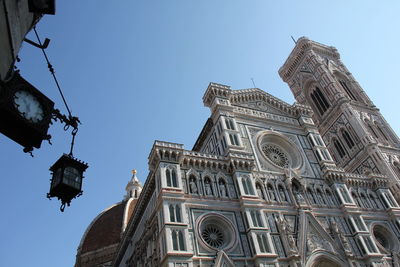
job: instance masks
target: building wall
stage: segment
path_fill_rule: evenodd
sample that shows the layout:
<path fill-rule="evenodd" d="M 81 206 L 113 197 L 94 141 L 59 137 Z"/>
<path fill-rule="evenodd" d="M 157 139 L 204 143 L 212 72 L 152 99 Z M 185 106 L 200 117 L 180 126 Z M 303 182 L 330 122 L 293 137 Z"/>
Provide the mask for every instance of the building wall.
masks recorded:
<path fill-rule="evenodd" d="M 39 20 L 40 16 L 37 14 L 29 12 L 28 7 L 28 1 L 4 0 L 0 2 L 0 58 L 2 59 L 0 62 L 0 80 L 2 81 L 6 80 L 9 73 L 13 66 L 22 44 L 23 40 L 26 35 Z"/>
<path fill-rule="evenodd" d="M 115 266 L 304 266 L 389 266 L 397 263 L 400 250 L 400 208 L 392 192 L 397 181 L 388 167 L 375 159 L 371 146 L 361 140 L 370 135 L 358 132 L 365 129 L 351 121 L 348 113 L 351 107 L 344 105 L 346 101 L 332 101 L 329 116 L 322 118 L 315 114 L 319 109 L 308 102 L 302 87 L 290 82 L 291 77 L 301 68 L 298 50 L 303 43 L 299 42 L 280 72 L 284 80 L 288 82 L 298 102 L 291 106 L 259 89 L 231 90 L 229 86 L 211 83 L 208 87 L 203 98 L 204 104 L 210 108 L 211 116 L 192 151 L 185 150 L 183 145 L 159 141 L 155 142 L 149 157 L 149 175 L 137 204 L 134 216 L 127 228 L 114 263 Z M 355 147 L 353 151 L 346 149 L 347 162 L 338 156 L 327 134 L 335 123 L 339 124 L 351 133 Z M 369 171 L 360 171 L 351 167 L 350 159 L 361 157 L 363 150 L 371 152 L 363 162 L 370 167 Z M 358 90 L 361 105 L 371 105 L 370 99 Z M 320 67 L 313 76 L 325 77 Z M 390 132 L 391 143 L 396 144 L 397 136 Z M 337 51 L 332 49 L 331 54 L 337 57 Z M 299 67 L 290 69 L 296 63 Z"/>

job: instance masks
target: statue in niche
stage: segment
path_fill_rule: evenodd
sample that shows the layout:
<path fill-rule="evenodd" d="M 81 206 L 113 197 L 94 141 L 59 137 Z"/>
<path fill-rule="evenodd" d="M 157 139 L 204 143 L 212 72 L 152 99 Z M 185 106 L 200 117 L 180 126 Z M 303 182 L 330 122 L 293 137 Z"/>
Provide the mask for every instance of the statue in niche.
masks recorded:
<path fill-rule="evenodd" d="M 274 190 L 271 185 L 268 185 L 267 188 L 269 197 L 271 201 L 276 201 L 276 198 Z"/>
<path fill-rule="evenodd" d="M 256 188 L 257 194 L 259 197 L 259 198 L 263 199 L 264 198 L 263 193 L 261 187 L 259 183 L 256 183 Z"/>
<path fill-rule="evenodd" d="M 303 196 L 301 192 L 298 188 L 297 186 L 293 186 L 293 193 L 298 204 L 305 203 L 304 197 Z"/>
<path fill-rule="evenodd" d="M 226 197 L 226 189 L 225 182 L 222 180 L 220 180 L 219 183 L 219 189 L 221 197 Z"/>
<path fill-rule="evenodd" d="M 210 181 L 209 179 L 205 179 L 205 191 L 206 195 L 212 195 L 212 191 Z"/>
<path fill-rule="evenodd" d="M 282 201 L 287 201 L 286 195 L 282 186 L 279 186 L 278 189 L 280 197 Z"/>
<path fill-rule="evenodd" d="M 278 221 L 280 229 L 283 235 L 286 236 L 288 242 L 290 255 L 291 254 L 297 254 L 298 252 L 297 245 L 296 247 L 296 242 L 292 234 L 293 230 L 287 220 L 282 216 L 283 217 L 278 217 Z"/>
<path fill-rule="evenodd" d="M 198 191 L 196 183 L 195 178 L 191 177 L 190 180 L 189 184 L 190 186 L 191 193 L 196 194 L 198 193 Z"/>

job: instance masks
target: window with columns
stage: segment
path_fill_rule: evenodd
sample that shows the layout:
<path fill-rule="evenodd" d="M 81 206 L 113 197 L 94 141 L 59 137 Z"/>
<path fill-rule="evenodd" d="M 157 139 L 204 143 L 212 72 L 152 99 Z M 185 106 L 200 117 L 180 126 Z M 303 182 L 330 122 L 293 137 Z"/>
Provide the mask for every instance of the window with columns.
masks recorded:
<path fill-rule="evenodd" d="M 176 230 L 171 230 L 172 240 L 173 250 L 178 251 L 185 251 L 185 247 L 184 236 L 183 230 L 179 230 L 175 229 Z"/>
<path fill-rule="evenodd" d="M 256 234 L 257 238 L 257 242 L 261 253 L 272 253 L 271 248 L 268 241 L 267 234 L 263 233 L 258 233 Z"/>
<path fill-rule="evenodd" d="M 352 149 L 355 145 L 355 144 L 351 136 L 350 135 L 347 130 L 343 129 L 341 129 L 341 134 L 343 138 L 349 149 Z"/>
<path fill-rule="evenodd" d="M 351 100 L 357 101 L 357 99 L 349 87 L 346 81 L 342 80 L 339 80 L 339 82 L 342 87 Z"/>
<path fill-rule="evenodd" d="M 249 177 L 245 177 L 241 179 L 244 192 L 247 195 L 254 195 L 254 191 L 251 181 Z"/>
<path fill-rule="evenodd" d="M 234 119 L 229 118 L 225 118 L 225 122 L 226 128 L 231 130 L 235 130 L 235 126 L 233 120 Z"/>
<path fill-rule="evenodd" d="M 165 172 L 166 176 L 167 186 L 170 187 L 178 187 L 177 178 L 176 170 L 175 169 L 171 169 L 171 170 L 167 168 Z"/>
<path fill-rule="evenodd" d="M 182 222 L 182 219 L 181 208 L 179 204 L 169 204 L 169 212 L 170 222 Z"/>
<path fill-rule="evenodd" d="M 334 145 L 336 151 L 340 158 L 343 158 L 346 154 L 345 150 L 342 145 L 340 141 L 338 139 L 334 139 L 333 141 L 333 145 Z"/>
<path fill-rule="evenodd" d="M 250 213 L 251 221 L 252 219 L 252 225 L 255 227 L 264 227 L 261 217 L 260 212 L 256 210 L 252 210 L 248 213 Z"/>
<path fill-rule="evenodd" d="M 321 91 L 319 87 L 315 87 L 315 88 L 311 93 L 310 95 L 313 102 L 315 106 L 318 110 L 321 116 L 327 111 L 330 106 L 328 102 L 325 97 Z"/>

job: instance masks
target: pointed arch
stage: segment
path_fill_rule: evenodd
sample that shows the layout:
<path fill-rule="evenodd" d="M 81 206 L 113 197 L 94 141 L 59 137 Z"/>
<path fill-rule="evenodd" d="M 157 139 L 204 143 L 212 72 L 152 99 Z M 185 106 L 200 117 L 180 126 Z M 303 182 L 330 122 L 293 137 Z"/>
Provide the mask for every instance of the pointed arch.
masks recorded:
<path fill-rule="evenodd" d="M 326 98 L 319 87 L 317 86 L 316 85 L 310 93 L 310 96 L 312 100 L 314 105 L 317 109 L 320 115 L 323 116 L 325 112 L 329 109 L 330 105 Z"/>
<path fill-rule="evenodd" d="M 257 194 L 260 199 L 265 199 L 263 184 L 263 183 L 258 180 L 255 181 L 257 182 L 255 182 Z"/>
<path fill-rule="evenodd" d="M 168 167 L 165 171 L 166 176 L 167 186 L 170 187 L 172 186 L 171 173 L 170 169 Z"/>
<path fill-rule="evenodd" d="M 342 128 L 340 131 L 342 137 L 345 141 L 345 144 L 346 142 L 348 148 L 351 149 L 355 146 L 355 144 L 352 138 L 346 129 Z"/>
<path fill-rule="evenodd" d="M 213 184 L 212 180 L 209 176 L 205 176 L 203 180 L 204 185 L 205 195 L 207 195 L 212 196 L 213 194 Z"/>
<path fill-rule="evenodd" d="M 274 187 L 271 182 L 267 182 L 267 189 L 268 197 L 270 201 L 277 201 L 276 193 Z"/>
<path fill-rule="evenodd" d="M 346 155 L 346 151 L 343 146 L 339 139 L 335 138 L 333 138 L 332 141 L 332 143 L 336 151 L 340 158 L 342 158 Z"/>
<path fill-rule="evenodd" d="M 281 202 L 288 202 L 289 200 L 288 194 L 287 193 L 287 189 L 285 185 L 285 184 L 280 181 L 277 181 L 276 185 L 277 187 L 277 191 L 279 198 Z"/>

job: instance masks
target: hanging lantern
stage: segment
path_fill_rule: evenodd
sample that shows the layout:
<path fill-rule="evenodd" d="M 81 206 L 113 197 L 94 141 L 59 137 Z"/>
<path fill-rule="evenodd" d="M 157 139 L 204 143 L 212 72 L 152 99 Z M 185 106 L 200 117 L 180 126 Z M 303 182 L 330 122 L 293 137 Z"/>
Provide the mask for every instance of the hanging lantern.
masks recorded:
<path fill-rule="evenodd" d="M 63 154 L 50 169 L 52 172 L 52 176 L 50 188 L 50 191 L 47 195 L 48 198 L 56 197 L 60 200 L 62 204 L 60 209 L 63 213 L 66 203 L 69 207 L 72 199 L 79 196 L 84 192 L 81 190 L 82 186 L 83 172 L 88 168 L 87 164 L 76 159 L 70 154 Z"/>

